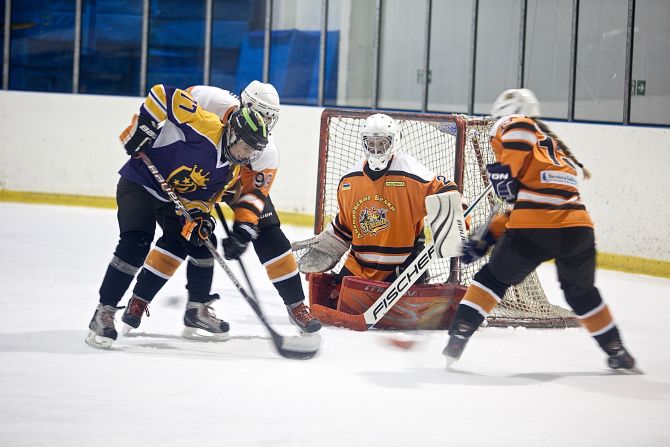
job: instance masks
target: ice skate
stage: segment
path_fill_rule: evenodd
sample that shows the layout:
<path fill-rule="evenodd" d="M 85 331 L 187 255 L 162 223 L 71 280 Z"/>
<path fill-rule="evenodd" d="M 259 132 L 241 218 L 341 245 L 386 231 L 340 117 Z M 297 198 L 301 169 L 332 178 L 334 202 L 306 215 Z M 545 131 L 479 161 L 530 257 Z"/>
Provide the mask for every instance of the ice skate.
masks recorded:
<path fill-rule="evenodd" d="M 301 302 L 289 305 L 287 307 L 290 322 L 297 327 L 301 335 L 311 335 L 317 332 L 321 329 L 321 322 L 316 318 L 311 315 L 307 306 L 306 307 L 302 301 Z"/>
<path fill-rule="evenodd" d="M 122 317 L 123 324 L 122 330 L 124 334 L 128 334 L 131 330 L 139 327 L 142 317 L 145 312 L 148 318 L 150 315 L 148 306 L 149 302 L 140 298 L 135 295 L 133 295 L 129 301 Z"/>
<path fill-rule="evenodd" d="M 215 300 L 219 298 L 218 294 L 212 294 L 212 299 L 204 303 L 188 301 L 183 319 L 185 327 L 182 334 L 184 338 L 195 340 L 208 341 L 225 341 L 229 339 L 229 324 L 225 321 L 217 318 L 211 305 Z"/>
<path fill-rule="evenodd" d="M 606 349 L 608 356 L 607 363 L 610 369 L 622 373 L 641 374 L 642 372 L 637 368 L 635 360 L 621 343 L 620 341 L 614 341 L 609 344 Z"/>
<path fill-rule="evenodd" d="M 447 344 L 441 353 L 446 357 L 448 370 L 454 363 L 459 360 L 469 339 L 476 329 L 471 323 L 461 320 L 460 322 L 455 320 L 449 332 L 450 336 Z"/>
<path fill-rule="evenodd" d="M 115 313 L 123 307 L 116 307 L 109 305 L 99 304 L 96 309 L 89 325 L 89 331 L 84 341 L 90 346 L 101 349 L 108 349 L 117 338 L 117 332 L 115 328 L 114 319 Z"/>

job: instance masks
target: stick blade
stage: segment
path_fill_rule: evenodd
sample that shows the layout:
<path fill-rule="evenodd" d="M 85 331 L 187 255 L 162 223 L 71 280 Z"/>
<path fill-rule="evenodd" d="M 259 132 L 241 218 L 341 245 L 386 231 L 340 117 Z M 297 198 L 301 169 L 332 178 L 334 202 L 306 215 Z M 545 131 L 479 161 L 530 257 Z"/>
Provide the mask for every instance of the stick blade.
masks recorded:
<path fill-rule="evenodd" d="M 315 334 L 300 336 L 285 336 L 277 335 L 272 337 L 273 341 L 278 353 L 284 358 L 293 359 L 304 360 L 313 358 L 318 352 L 320 347 L 321 341 L 321 336 L 317 333 Z"/>

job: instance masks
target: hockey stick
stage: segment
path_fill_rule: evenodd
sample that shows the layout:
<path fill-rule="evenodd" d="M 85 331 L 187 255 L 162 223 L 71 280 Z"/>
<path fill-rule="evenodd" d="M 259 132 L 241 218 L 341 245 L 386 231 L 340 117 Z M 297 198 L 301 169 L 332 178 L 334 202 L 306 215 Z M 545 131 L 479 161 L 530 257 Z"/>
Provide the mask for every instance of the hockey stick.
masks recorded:
<path fill-rule="evenodd" d="M 339 320 L 354 330 L 362 331 L 372 328 L 409 289 L 428 268 L 431 262 L 436 256 L 436 249 L 434 243 L 429 243 L 404 270 L 376 301 L 363 314 L 353 315 L 334 310 L 330 308 L 316 304 L 312 304 L 312 309 L 318 309 L 319 313 L 332 315 L 334 320 Z M 464 218 L 468 216 L 492 188 L 490 183 L 485 189 L 466 210 L 463 214 Z M 457 256 L 461 253 L 443 253 L 442 257 Z M 465 238 L 462 234 L 461 240 Z"/>
<path fill-rule="evenodd" d="M 273 343 L 278 353 L 283 357 L 293 359 L 308 359 L 313 357 L 317 353 L 319 345 L 314 346 L 315 339 L 311 337 L 287 336 L 282 336 L 273 329 L 267 321 L 266 317 L 262 311 L 259 302 L 255 296 L 251 297 L 239 282 L 220 254 L 209 240 L 205 240 L 204 244 L 216 260 L 226 273 L 235 286 L 251 307 L 257 316 L 270 334 Z M 157 169 L 150 159 L 145 153 L 140 151 L 137 156 L 142 160 L 161 187 L 175 206 L 182 214 L 187 221 L 192 222 L 193 219 L 179 198 Z M 319 343 L 318 338 L 315 342 Z"/>

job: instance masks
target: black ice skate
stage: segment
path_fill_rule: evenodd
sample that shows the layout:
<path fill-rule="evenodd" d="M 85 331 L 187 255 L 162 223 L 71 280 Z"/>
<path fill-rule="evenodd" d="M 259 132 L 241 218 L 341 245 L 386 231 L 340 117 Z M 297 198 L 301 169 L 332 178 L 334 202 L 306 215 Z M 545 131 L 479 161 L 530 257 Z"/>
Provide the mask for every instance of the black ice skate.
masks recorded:
<path fill-rule="evenodd" d="M 183 331 L 183 337 L 194 340 L 211 341 L 225 341 L 229 339 L 229 324 L 225 321 L 217 318 L 211 305 L 215 300 L 219 298 L 218 294 L 212 294 L 210 300 L 204 303 L 188 301 L 183 319 L 185 327 Z"/>
<path fill-rule="evenodd" d="M 605 348 L 608 355 L 607 364 L 613 370 L 620 372 L 642 373 L 636 366 L 635 360 L 621 343 L 620 341 L 613 341 Z"/>
<path fill-rule="evenodd" d="M 321 322 L 310 314 L 309 310 L 302 301 L 301 302 L 289 305 L 287 307 L 290 322 L 297 327 L 302 334 L 313 334 L 321 329 Z"/>
<path fill-rule="evenodd" d="M 150 315 L 148 306 L 149 302 L 143 299 L 133 295 L 129 301 L 127 306 L 123 314 L 122 319 L 124 324 L 123 329 L 124 334 L 128 334 L 131 330 L 139 327 L 143 314 L 146 314 L 148 318 Z"/>
<path fill-rule="evenodd" d="M 116 307 L 109 305 L 99 304 L 96 309 L 89 325 L 89 331 L 84 342 L 93 347 L 103 349 L 108 349 L 117 337 L 117 332 L 115 328 L 114 319 L 115 313 L 123 307 Z"/>
<path fill-rule="evenodd" d="M 461 356 L 469 339 L 476 329 L 471 323 L 462 320 L 460 321 L 454 321 L 449 332 L 450 336 L 447 345 L 443 350 L 442 353 L 447 359 L 447 369 L 455 362 L 460 359 Z"/>

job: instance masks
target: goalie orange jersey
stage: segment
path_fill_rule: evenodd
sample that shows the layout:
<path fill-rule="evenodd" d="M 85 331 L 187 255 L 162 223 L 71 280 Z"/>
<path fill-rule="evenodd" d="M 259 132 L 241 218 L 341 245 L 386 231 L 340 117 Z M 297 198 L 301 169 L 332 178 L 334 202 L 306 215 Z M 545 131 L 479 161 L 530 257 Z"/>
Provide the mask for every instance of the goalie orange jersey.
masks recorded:
<path fill-rule="evenodd" d="M 507 225 L 508 228 L 557 228 L 583 226 L 593 228 L 593 223 L 581 199 L 578 188 L 577 171 L 571 160 L 558 147 L 555 141 L 540 130 L 532 119 L 521 115 L 511 115 L 499 119 L 491 129 L 491 144 L 499 162 L 510 167 L 512 175 L 520 182 L 519 192 Z"/>
<path fill-rule="evenodd" d="M 426 212 L 425 203 L 426 196 L 458 189 L 456 184 L 448 180 L 443 176 L 437 176 L 408 155 L 398 151 L 394 156 L 386 173 L 376 180 L 370 177 L 364 167 L 368 163 L 361 161 L 348 173 L 342 177 L 338 186 L 338 214 L 331 224 L 333 232 L 342 239 L 351 243 L 351 248 L 344 266 L 355 275 L 374 280 L 384 281 L 414 250 L 415 243 L 423 231 Z"/>

